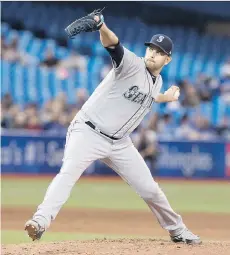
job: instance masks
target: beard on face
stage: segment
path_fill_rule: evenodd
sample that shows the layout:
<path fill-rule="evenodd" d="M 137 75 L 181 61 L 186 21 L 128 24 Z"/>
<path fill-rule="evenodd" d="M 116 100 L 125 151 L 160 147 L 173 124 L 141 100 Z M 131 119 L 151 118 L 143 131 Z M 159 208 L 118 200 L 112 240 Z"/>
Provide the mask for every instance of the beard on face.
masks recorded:
<path fill-rule="evenodd" d="M 159 63 L 157 63 L 153 60 L 149 59 L 146 59 L 145 61 L 147 68 L 151 71 L 157 71 L 161 69 L 162 69 L 163 65 Z"/>

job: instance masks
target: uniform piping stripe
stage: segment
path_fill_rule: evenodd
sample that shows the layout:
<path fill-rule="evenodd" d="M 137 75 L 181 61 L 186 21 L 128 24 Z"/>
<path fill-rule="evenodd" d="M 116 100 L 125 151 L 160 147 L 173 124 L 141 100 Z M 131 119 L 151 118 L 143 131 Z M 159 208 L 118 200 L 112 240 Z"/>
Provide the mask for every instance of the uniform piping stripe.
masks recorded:
<path fill-rule="evenodd" d="M 142 107 L 142 104 L 139 108 L 131 117 L 119 130 L 112 135 L 113 138 L 121 129 L 122 131 L 122 129 L 125 125 L 129 123 L 130 119 L 131 121 L 135 115 L 139 112 Z M 151 94 L 152 90 L 150 92 L 150 87 L 151 87 L 148 76 L 147 70 L 145 68 L 146 75 L 147 73 L 147 78 L 149 86 L 149 90 L 148 95 L 146 98 L 148 99 L 150 94 Z M 133 126 L 139 119 L 139 117 L 127 131 L 126 129 L 126 131 L 123 136 L 128 132 L 129 129 L 130 130 Z M 139 116 L 141 117 L 145 111 L 147 107 L 146 107 L 142 114 Z M 156 86 L 158 82 L 158 78 L 157 81 L 155 81 Z M 152 88 L 153 90 L 153 85 Z"/>

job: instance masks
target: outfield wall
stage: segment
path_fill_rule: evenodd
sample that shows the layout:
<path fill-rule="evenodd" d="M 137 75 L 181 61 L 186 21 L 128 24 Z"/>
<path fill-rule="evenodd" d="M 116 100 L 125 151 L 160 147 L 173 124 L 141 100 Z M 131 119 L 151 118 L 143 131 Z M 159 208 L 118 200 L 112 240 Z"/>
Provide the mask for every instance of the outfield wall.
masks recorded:
<path fill-rule="evenodd" d="M 205 142 L 165 141 L 160 142 L 160 148 L 161 152 L 157 164 L 156 169 L 151 169 L 154 176 L 169 177 L 212 178 L 230 178 L 230 143 L 222 142 Z M 18 133 L 3 133 L 1 140 L 1 170 L 3 174 L 7 173 L 14 174 L 53 174 L 58 172 L 61 166 L 65 141 L 65 137 L 59 137 L 55 136 L 28 134 L 23 133 L 16 132 Z M 113 171 L 99 161 L 96 161 L 85 171 L 84 175 L 116 175 Z"/>

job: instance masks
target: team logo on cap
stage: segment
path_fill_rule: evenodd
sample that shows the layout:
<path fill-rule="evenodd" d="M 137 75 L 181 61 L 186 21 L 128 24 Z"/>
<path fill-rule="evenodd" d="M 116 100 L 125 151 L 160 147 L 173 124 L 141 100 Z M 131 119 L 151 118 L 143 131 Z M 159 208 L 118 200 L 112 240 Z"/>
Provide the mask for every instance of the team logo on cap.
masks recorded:
<path fill-rule="evenodd" d="M 164 38 L 164 36 L 159 36 L 157 40 L 158 42 L 162 42 Z"/>

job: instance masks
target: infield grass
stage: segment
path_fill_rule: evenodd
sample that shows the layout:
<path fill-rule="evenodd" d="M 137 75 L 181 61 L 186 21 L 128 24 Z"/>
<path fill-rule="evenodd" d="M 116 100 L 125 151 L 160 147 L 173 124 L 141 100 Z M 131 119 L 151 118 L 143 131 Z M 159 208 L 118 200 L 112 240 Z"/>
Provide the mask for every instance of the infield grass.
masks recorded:
<path fill-rule="evenodd" d="M 176 182 L 172 180 L 167 182 L 163 181 L 162 184 L 159 180 L 159 184 L 165 193 L 174 209 L 180 212 L 195 212 L 230 213 L 230 205 L 229 201 L 230 197 L 230 184 L 226 182 L 215 183 L 215 182 Z M 65 207 L 74 208 L 74 207 L 83 208 L 100 208 L 120 210 L 148 210 L 148 208 L 139 196 L 126 184 L 122 181 L 91 181 L 82 179 L 78 182 L 73 189 L 71 196 L 65 205 Z M 42 201 L 51 178 L 45 179 L 6 179 L 2 178 L 2 207 L 19 206 L 38 206 Z"/>

